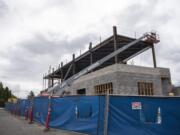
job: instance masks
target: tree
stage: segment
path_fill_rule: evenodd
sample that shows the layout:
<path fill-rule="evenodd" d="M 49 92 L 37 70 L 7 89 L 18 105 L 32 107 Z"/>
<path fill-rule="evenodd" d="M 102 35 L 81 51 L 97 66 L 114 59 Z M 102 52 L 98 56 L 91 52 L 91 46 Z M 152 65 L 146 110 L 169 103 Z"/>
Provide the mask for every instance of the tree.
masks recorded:
<path fill-rule="evenodd" d="M 9 96 L 9 88 L 7 87 L 5 87 L 4 92 L 4 97 L 5 101 L 8 101 L 8 98 L 12 96 Z"/>
<path fill-rule="evenodd" d="M 27 97 L 28 99 L 32 99 L 36 96 L 35 95 L 33 91 L 30 91 L 29 95 Z"/>
<path fill-rule="evenodd" d="M 3 85 L 1 81 L 0 83 L 0 89 L 4 88 L 3 87 Z"/>
<path fill-rule="evenodd" d="M 0 99 L 0 107 L 4 107 L 5 103 L 4 99 Z"/>
<path fill-rule="evenodd" d="M 0 99 L 3 99 L 3 91 L 4 91 L 2 82 L 0 82 Z"/>
<path fill-rule="evenodd" d="M 9 98 L 15 98 L 17 97 L 12 94 L 11 93 L 11 89 L 10 91 L 8 87 L 5 87 L 4 89 L 3 84 L 4 83 L 0 82 L 0 107 L 4 107 L 5 102 L 7 102 Z"/>
<path fill-rule="evenodd" d="M 8 97 L 10 97 L 14 96 L 16 98 L 14 95 L 13 96 L 10 90 L 8 92 Z"/>

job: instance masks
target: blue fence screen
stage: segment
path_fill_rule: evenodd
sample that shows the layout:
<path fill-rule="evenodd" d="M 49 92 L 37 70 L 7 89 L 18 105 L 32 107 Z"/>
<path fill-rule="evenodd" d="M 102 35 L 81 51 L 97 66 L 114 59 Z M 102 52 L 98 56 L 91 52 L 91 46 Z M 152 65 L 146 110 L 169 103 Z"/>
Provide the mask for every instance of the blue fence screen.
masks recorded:
<path fill-rule="evenodd" d="M 180 135 L 180 98 L 174 97 L 165 98 L 159 97 L 125 97 L 111 96 L 110 98 L 109 113 L 109 124 L 108 131 L 110 135 L 120 134 L 125 135 L 123 134 L 131 135 L 135 134 L 140 135 Z"/>
<path fill-rule="evenodd" d="M 110 96 L 109 99 L 108 125 L 108 135 L 125 135 L 123 134 L 132 135 L 180 135 L 180 97 L 148 97 L 126 96 Z M 46 120 L 48 112 L 48 107 L 50 104 L 51 110 L 50 120 L 49 127 L 84 133 L 94 135 L 103 135 L 104 129 L 105 110 L 106 98 L 105 96 L 72 96 L 74 97 L 53 98 L 49 99 L 48 97 L 37 97 L 31 102 L 28 100 L 21 100 L 16 104 L 6 103 L 5 109 L 11 112 L 16 112 L 18 115 L 17 110 L 23 116 L 25 115 L 25 111 L 28 110 L 33 105 L 33 120 L 42 124 L 45 125 Z"/>

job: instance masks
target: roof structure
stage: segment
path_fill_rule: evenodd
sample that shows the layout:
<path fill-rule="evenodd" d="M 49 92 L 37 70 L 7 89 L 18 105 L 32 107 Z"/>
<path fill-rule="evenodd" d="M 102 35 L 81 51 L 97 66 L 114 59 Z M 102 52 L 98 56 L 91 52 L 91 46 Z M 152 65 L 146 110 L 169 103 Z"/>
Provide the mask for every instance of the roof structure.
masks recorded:
<path fill-rule="evenodd" d="M 72 61 L 60 67 L 56 70 L 51 73 L 50 73 L 43 78 L 45 79 L 60 79 L 65 80 L 72 76 L 73 75 L 79 72 L 83 69 L 87 67 L 93 63 L 99 60 L 116 50 L 122 47 L 135 40 L 137 40 L 136 39 L 120 35 L 116 34 L 114 34 L 105 40 L 94 47 L 92 49 L 92 45 L 90 45 L 89 50 L 84 53 L 78 57 L 77 58 L 73 57 Z M 104 63 L 99 67 L 94 70 L 97 70 L 113 64 L 117 62 L 120 63 L 125 63 L 130 59 L 141 53 L 145 51 L 153 46 L 153 43 L 151 42 L 145 41 L 141 41 L 136 44 L 130 47 L 116 56 L 116 58 L 113 58 Z"/>

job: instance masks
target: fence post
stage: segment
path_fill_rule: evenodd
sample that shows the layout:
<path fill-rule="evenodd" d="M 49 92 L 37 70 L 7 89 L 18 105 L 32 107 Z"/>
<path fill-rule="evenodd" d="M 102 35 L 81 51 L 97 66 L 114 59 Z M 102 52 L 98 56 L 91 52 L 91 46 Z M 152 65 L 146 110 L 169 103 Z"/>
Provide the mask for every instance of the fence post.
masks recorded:
<path fill-rule="evenodd" d="M 30 115 L 29 113 L 30 116 L 29 121 L 30 119 L 29 124 L 32 124 L 33 120 L 33 107 L 31 105 L 30 110 Z"/>
<path fill-rule="evenodd" d="M 31 98 L 31 103 L 29 104 L 31 104 L 30 108 L 30 112 L 29 117 L 30 115 L 29 121 L 30 119 L 29 124 L 32 124 L 33 122 L 33 98 Z"/>
<path fill-rule="evenodd" d="M 109 90 L 107 90 L 106 93 L 105 108 L 104 117 L 104 135 L 108 135 L 108 122 L 109 108 Z"/>
<path fill-rule="evenodd" d="M 29 124 L 32 124 L 33 120 L 33 106 L 31 102 L 31 104 L 29 116 Z"/>
<path fill-rule="evenodd" d="M 48 111 L 46 119 L 45 127 L 44 131 L 48 131 L 49 129 L 49 124 L 51 112 L 51 103 L 52 93 L 49 97 Z"/>

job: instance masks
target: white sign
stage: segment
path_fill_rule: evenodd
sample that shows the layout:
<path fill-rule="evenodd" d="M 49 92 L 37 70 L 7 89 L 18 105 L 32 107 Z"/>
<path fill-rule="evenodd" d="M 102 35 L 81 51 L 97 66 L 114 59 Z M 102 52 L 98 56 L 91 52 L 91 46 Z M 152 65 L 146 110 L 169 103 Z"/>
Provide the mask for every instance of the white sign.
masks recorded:
<path fill-rule="evenodd" d="M 138 110 L 142 109 L 142 107 L 141 102 L 132 102 L 132 109 L 134 110 Z"/>

